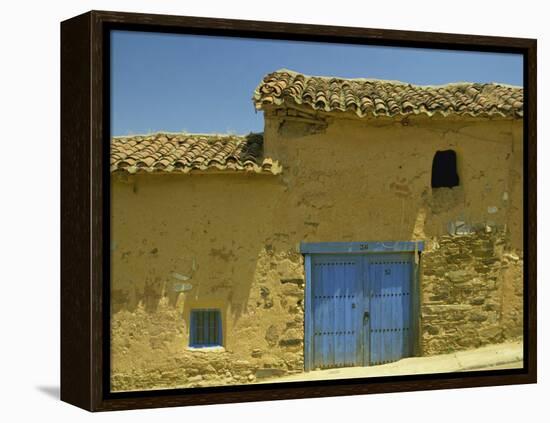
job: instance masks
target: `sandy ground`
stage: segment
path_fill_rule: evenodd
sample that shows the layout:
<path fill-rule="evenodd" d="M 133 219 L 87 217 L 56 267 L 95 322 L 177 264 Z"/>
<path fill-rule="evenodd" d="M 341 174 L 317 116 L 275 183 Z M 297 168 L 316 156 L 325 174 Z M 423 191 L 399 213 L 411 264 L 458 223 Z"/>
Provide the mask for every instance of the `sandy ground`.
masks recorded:
<path fill-rule="evenodd" d="M 519 341 L 487 346 L 477 349 L 462 351 L 454 353 L 425 357 L 418 357 L 406 358 L 393 363 L 382 365 L 366 367 L 351 367 L 335 369 L 317 370 L 304 373 L 290 375 L 277 378 L 263 379 L 255 383 L 265 383 L 339 379 L 418 374 L 445 373 L 478 370 L 523 368 L 523 343 Z"/>

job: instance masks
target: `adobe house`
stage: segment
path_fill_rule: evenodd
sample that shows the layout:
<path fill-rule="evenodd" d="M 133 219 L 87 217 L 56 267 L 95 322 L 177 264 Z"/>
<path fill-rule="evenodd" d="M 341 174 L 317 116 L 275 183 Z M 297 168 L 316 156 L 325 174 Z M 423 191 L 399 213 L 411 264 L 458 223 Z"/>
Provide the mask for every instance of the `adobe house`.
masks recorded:
<path fill-rule="evenodd" d="M 160 133 L 111 139 L 112 199 L 112 390 L 168 388 L 254 382 L 263 378 L 320 368 L 375 365 L 414 355 L 433 355 L 522 337 L 523 226 L 523 89 L 499 84 L 461 83 L 430 87 L 378 80 L 311 77 L 283 69 L 266 76 L 253 94 L 253 102 L 265 119 L 264 133 L 245 136 Z"/>

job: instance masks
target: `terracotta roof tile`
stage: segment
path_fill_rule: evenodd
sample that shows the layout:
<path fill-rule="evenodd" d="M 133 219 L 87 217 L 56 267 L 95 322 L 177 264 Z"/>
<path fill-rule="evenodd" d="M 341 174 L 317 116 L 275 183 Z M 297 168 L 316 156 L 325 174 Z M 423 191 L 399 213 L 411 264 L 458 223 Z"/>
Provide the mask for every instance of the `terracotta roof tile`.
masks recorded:
<path fill-rule="evenodd" d="M 523 88 L 493 83 L 482 84 L 478 83 L 456 83 L 439 86 L 420 86 L 394 81 L 308 76 L 284 69 L 268 74 L 255 90 L 253 100 L 257 109 L 262 109 L 267 105 L 303 105 L 319 111 L 329 112 L 333 111 L 352 112 L 360 117 L 371 116 L 390 116 L 414 114 L 441 115 L 498 116 L 519 118 L 523 117 Z"/>
<path fill-rule="evenodd" d="M 157 133 L 158 134 L 115 137 L 111 140 L 111 172 L 122 172 L 135 173 L 139 172 L 176 173 L 188 173 L 194 171 L 217 170 L 227 170 L 245 172 L 273 174 L 279 174 L 282 169 L 278 162 L 263 157 L 263 134 L 251 134 L 247 136 L 217 135 L 200 135 Z"/>

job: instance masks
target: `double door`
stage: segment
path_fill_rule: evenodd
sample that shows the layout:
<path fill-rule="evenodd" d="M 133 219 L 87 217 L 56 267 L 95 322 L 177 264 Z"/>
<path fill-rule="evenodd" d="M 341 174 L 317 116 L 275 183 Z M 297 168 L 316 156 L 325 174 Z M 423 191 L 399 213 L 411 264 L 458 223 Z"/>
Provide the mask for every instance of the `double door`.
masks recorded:
<path fill-rule="evenodd" d="M 412 303 L 413 253 L 399 253 L 357 254 L 311 254 L 311 314 L 305 319 L 311 319 L 312 369 L 323 368 L 377 365 L 395 361 L 411 355 L 411 341 Z"/>

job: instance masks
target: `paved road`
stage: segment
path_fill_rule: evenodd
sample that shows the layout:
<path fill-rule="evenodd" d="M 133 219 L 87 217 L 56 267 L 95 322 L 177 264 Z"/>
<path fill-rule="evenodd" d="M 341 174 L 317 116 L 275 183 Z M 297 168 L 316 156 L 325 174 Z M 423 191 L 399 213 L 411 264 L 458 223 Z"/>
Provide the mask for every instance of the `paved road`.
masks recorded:
<path fill-rule="evenodd" d="M 339 379 L 418 374 L 443 373 L 477 370 L 519 368 L 523 367 L 523 342 L 510 342 L 501 344 L 486 346 L 478 349 L 462 351 L 454 353 L 425 357 L 418 357 L 406 358 L 396 362 L 383 365 L 364 367 L 351 367 L 335 369 L 317 370 L 275 378 L 257 380 L 257 383 L 264 383 Z"/>

